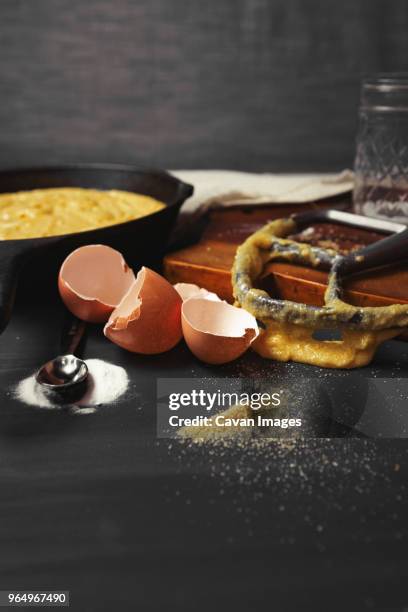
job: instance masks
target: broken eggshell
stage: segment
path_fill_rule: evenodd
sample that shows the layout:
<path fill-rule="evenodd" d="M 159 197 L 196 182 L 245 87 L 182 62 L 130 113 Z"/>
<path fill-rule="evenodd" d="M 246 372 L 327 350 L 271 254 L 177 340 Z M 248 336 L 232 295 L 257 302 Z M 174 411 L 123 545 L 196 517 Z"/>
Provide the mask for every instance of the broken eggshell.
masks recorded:
<path fill-rule="evenodd" d="M 220 301 L 218 295 L 194 284 L 186 283 L 178 283 L 174 285 L 174 287 L 181 297 L 183 302 L 191 298 L 202 298 L 216 301 Z"/>
<path fill-rule="evenodd" d="M 259 330 L 255 317 L 245 310 L 232 306 L 226 302 L 192 297 L 182 304 L 182 325 L 184 338 L 189 348 L 196 357 L 209 364 L 220 364 L 229 362 L 236 359 L 244 353 L 259 334 Z"/>
<path fill-rule="evenodd" d="M 182 300 L 179 294 L 167 280 L 149 268 L 143 267 L 139 272 L 135 281 L 116 309 L 112 313 L 104 329 L 105 336 L 121 347 L 132 352 L 144 354 L 155 354 L 167 351 L 174 347 L 182 338 L 181 317 L 181 308 Z"/>
<path fill-rule="evenodd" d="M 129 268 L 120 252 L 106 245 L 96 244 L 81 247 L 73 251 L 64 261 L 60 269 L 58 281 L 59 292 L 64 303 L 69 310 L 80 319 L 94 323 L 105 323 L 112 312 L 120 302 L 135 280 L 133 271 Z"/>

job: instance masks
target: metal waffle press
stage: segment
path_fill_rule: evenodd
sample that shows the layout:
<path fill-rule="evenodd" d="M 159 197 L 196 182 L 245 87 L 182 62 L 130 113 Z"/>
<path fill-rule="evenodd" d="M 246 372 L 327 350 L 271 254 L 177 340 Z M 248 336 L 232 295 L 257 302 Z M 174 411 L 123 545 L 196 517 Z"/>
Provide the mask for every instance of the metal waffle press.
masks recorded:
<path fill-rule="evenodd" d="M 264 357 L 286 361 L 290 360 L 327 367 L 348 368 L 363 366 L 370 362 L 379 344 L 385 340 L 396 336 L 408 327 L 408 304 L 396 304 L 378 307 L 365 307 L 348 304 L 342 298 L 342 284 L 345 278 L 351 275 L 396 262 L 408 257 L 408 229 L 403 225 L 334 210 L 301 213 L 272 221 L 253 234 L 238 248 L 232 271 L 232 281 L 234 294 L 237 304 L 249 311 L 257 318 L 263 331 L 252 347 Z M 325 293 L 323 306 L 313 306 L 275 298 L 256 286 L 267 263 L 278 260 L 329 270 L 328 286 Z M 385 238 L 359 250 L 343 255 L 332 249 L 327 249 L 285 238 L 303 230 L 313 223 L 332 222 L 389 234 Z M 317 332 L 322 330 L 337 330 L 337 338 L 320 340 Z"/>

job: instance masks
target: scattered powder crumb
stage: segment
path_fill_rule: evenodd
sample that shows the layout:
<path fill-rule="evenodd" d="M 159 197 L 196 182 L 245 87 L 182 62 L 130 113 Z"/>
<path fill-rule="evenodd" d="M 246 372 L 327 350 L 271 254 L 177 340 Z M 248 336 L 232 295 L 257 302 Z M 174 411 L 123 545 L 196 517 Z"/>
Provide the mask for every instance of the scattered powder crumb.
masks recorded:
<path fill-rule="evenodd" d="M 185 440 L 190 440 L 199 444 L 207 442 L 216 442 L 221 440 L 232 439 L 236 441 L 244 439 L 248 439 L 251 435 L 251 428 L 246 428 L 238 426 L 221 427 L 214 424 L 210 426 L 185 426 L 180 428 L 177 432 L 178 437 Z M 221 413 L 227 418 L 246 418 L 252 416 L 252 412 L 249 406 L 243 405 L 235 405 Z"/>
<path fill-rule="evenodd" d="M 79 409 L 82 414 L 92 412 L 94 407 L 100 405 L 113 403 L 126 392 L 129 382 L 127 374 L 125 369 L 121 367 L 99 359 L 90 359 L 86 361 L 89 370 L 87 391 L 84 396 L 79 400 L 74 403 L 74 408 L 73 413 L 77 413 Z M 15 388 L 13 394 L 15 398 L 24 403 L 29 405 L 48 409 L 61 407 L 61 403 L 53 400 L 52 395 L 36 382 L 34 374 L 19 383 Z"/>
<path fill-rule="evenodd" d="M 249 491 L 252 501 L 260 501 L 272 491 L 279 510 L 287 512 L 286 499 L 289 494 L 299 497 L 305 505 L 304 512 L 304 522 L 312 524 L 311 514 L 318 500 L 324 509 L 328 503 L 335 504 L 338 509 L 347 508 L 353 511 L 350 495 L 363 495 L 379 486 L 384 488 L 391 483 L 392 473 L 400 471 L 400 464 L 396 462 L 392 452 L 378 455 L 376 440 L 353 438 L 292 438 L 280 439 L 254 435 L 250 437 L 234 436 L 225 437 L 190 429 L 185 428 L 175 441 L 168 443 L 168 452 L 185 469 L 186 463 L 192 473 L 196 469 L 201 473 L 205 471 L 223 491 L 229 490 L 232 505 L 236 505 L 240 513 L 245 507 L 253 518 L 264 507 L 246 503 Z M 325 529 L 325 519 L 323 509 L 313 527 L 319 533 Z M 399 494 L 406 490 L 401 482 Z M 311 505 L 308 510 L 308 499 Z"/>
<path fill-rule="evenodd" d="M 227 427 L 220 426 L 213 422 L 209 425 L 189 426 L 184 426 L 179 429 L 176 434 L 179 439 L 188 441 L 198 444 L 224 442 L 231 442 L 232 444 L 255 443 L 259 443 L 263 438 L 275 440 L 282 437 L 282 433 L 277 430 L 273 431 L 270 427 L 262 427 L 257 425 L 248 427 L 243 427 L 239 425 L 231 425 Z M 258 415 L 272 417 L 273 413 L 269 414 L 271 408 L 265 407 L 261 410 L 254 410 L 248 405 L 242 404 L 234 405 L 218 414 L 227 419 L 247 419 L 252 418 L 256 421 Z M 293 444 L 294 440 L 300 436 L 295 433 L 290 432 L 290 439 L 286 438 L 285 443 Z M 286 430 L 283 430 L 283 436 L 286 436 Z"/>

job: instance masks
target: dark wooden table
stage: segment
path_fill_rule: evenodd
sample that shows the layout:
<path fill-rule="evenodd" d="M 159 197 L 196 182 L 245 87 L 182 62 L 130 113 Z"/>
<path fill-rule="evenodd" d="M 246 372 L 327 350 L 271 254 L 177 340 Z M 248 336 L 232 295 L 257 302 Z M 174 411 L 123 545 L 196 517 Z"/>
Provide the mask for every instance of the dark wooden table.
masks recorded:
<path fill-rule="evenodd" d="M 1 411 L 0 418 L 0 589 L 63 589 L 71 591 L 71 608 L 82 612 L 124 610 L 152 611 L 177 610 L 394 610 L 407 610 L 407 492 L 408 450 L 406 440 L 373 440 L 355 437 L 340 439 L 310 439 L 291 450 L 215 449 L 188 447 L 155 437 L 155 397 L 157 376 L 270 376 L 282 381 L 287 376 L 339 376 L 307 366 L 269 363 L 250 353 L 234 364 L 216 369 L 198 363 L 182 344 L 167 355 L 145 358 L 128 354 L 106 340 L 98 327 L 89 329 L 85 357 L 100 357 L 126 367 L 132 382 L 128 396 L 117 405 L 101 407 L 95 414 L 74 416 L 62 411 L 38 410 L 18 403 L 10 394 L 13 385 L 58 351 L 63 310 L 55 290 L 49 290 L 49 272 L 32 264 L 23 277 L 12 322 L 0 340 Z M 381 349 L 372 368 L 361 370 L 361 376 L 407 376 L 408 344 L 391 341 Z"/>

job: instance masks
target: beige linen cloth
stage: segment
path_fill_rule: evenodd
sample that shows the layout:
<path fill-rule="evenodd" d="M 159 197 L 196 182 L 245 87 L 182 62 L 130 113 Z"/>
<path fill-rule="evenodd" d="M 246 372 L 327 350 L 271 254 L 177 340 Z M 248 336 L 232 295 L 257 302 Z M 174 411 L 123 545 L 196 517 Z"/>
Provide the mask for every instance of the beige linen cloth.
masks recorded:
<path fill-rule="evenodd" d="M 349 192 L 353 189 L 353 174 L 349 169 L 335 174 L 263 174 L 218 170 L 178 170 L 170 172 L 181 180 L 193 185 L 195 189 L 193 196 L 186 201 L 182 208 L 182 213 L 203 212 L 211 207 L 241 204 L 246 205 L 268 203 L 282 204 L 289 203 L 305 203 L 331 197 Z"/>

